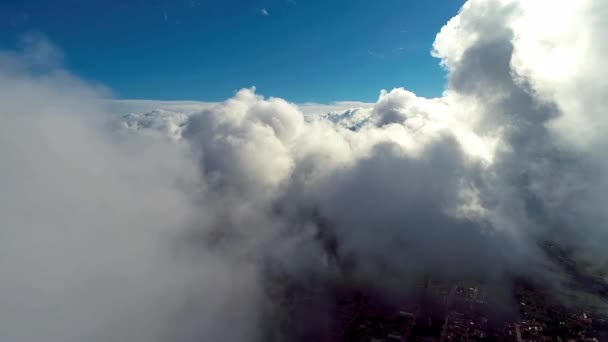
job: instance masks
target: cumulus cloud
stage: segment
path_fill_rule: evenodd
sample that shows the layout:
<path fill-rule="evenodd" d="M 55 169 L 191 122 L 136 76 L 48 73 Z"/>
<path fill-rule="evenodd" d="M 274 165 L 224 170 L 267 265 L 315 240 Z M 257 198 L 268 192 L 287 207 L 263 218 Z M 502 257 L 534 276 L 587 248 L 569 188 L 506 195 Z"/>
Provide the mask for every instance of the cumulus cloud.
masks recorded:
<path fill-rule="evenodd" d="M 497 160 L 492 168 L 492 178 L 486 184 L 497 189 L 514 191 L 513 196 L 502 196 L 497 208 L 504 205 L 501 222 L 521 227 L 537 226 L 541 231 L 558 227 L 575 234 L 601 240 L 605 238 L 606 217 L 599 213 L 606 182 L 600 174 L 606 170 L 601 154 L 605 143 L 597 136 L 605 124 L 605 118 L 597 113 L 603 111 L 607 90 L 604 80 L 594 79 L 601 66 L 596 62 L 599 55 L 605 55 L 602 38 L 606 33 L 598 23 L 607 6 L 595 1 L 585 1 L 574 3 L 499 1 L 470 1 L 463 8 L 460 14 L 446 25 L 438 36 L 434 46 L 434 55 L 441 57 L 449 73 L 449 84 L 445 98 L 471 105 L 478 112 L 471 117 L 474 130 L 481 134 L 499 134 L 501 142 L 493 157 Z M 603 259 L 603 254 L 596 250 L 593 263 Z M 592 45 L 590 41 L 590 31 L 600 44 Z M 550 15 L 543 15 L 548 7 L 556 10 Z M 525 222 L 516 222 L 515 217 L 521 217 Z"/>
<path fill-rule="evenodd" d="M 7 166 L 1 178 L 0 210 L 3 230 L 1 269 L 8 280 L 0 286 L 1 335 L 13 341 L 90 341 L 299 340 L 324 326 L 324 303 L 314 303 L 316 321 L 288 318 L 309 317 L 311 312 L 285 302 L 281 296 L 295 283 L 323 294 L 323 283 L 345 278 L 370 286 L 407 290 L 407 283 L 425 272 L 441 276 L 501 279 L 507 275 L 534 275 L 540 282 L 558 276 L 541 246 L 551 242 L 572 250 L 574 258 L 593 270 L 605 268 L 607 170 L 605 128 L 606 81 L 600 76 L 607 32 L 600 21 L 608 6 L 599 1 L 566 2 L 499 0 L 469 0 L 437 35 L 432 51 L 449 73 L 443 97 L 426 100 L 402 88 L 382 92 L 374 105 L 341 104 L 324 115 L 307 115 L 303 107 L 244 88 L 224 102 L 195 107 L 111 116 L 98 91 L 54 65 L 37 65 L 43 58 L 28 57 L 35 49 L 1 55 L 0 98 L 3 102 L 0 152 Z M 545 13 L 549 5 L 556 16 Z"/>

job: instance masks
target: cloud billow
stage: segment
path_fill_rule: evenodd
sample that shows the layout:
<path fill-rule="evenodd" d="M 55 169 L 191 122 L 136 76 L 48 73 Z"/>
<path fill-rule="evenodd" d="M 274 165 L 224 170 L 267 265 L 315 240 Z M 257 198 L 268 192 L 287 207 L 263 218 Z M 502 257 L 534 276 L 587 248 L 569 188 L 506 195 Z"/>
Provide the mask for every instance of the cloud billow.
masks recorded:
<path fill-rule="evenodd" d="M 607 33 L 599 17 L 608 7 L 600 1 L 565 2 L 500 0 L 470 0 L 437 36 L 432 51 L 449 73 L 443 97 L 426 100 L 402 88 L 382 92 L 375 106 L 306 117 L 298 106 L 277 98 L 263 98 L 253 88 L 240 90 L 232 98 L 188 114 L 160 111 L 116 118 L 122 125 L 108 124 L 109 113 L 101 104 L 99 90 L 87 85 L 54 64 L 36 65 L 50 47 L 14 52 L 2 54 L 0 72 L 1 119 L 0 150 L 5 167 L 0 177 L 3 257 L 0 268 L 6 280 L 0 287 L 0 336 L 12 341 L 123 341 L 268 340 L 269 333 L 280 340 L 281 328 L 270 327 L 283 308 L 275 295 L 285 283 L 296 282 L 322 290 L 324 281 L 346 278 L 392 290 L 421 274 L 431 273 L 446 277 L 482 277 L 498 279 L 504 276 L 534 274 L 547 281 L 556 277 L 541 246 L 545 242 L 561 244 L 592 270 L 606 267 L 607 179 L 605 114 L 608 84 L 598 73 L 606 56 Z M 543 12 L 544 5 L 553 9 L 558 20 Z"/>

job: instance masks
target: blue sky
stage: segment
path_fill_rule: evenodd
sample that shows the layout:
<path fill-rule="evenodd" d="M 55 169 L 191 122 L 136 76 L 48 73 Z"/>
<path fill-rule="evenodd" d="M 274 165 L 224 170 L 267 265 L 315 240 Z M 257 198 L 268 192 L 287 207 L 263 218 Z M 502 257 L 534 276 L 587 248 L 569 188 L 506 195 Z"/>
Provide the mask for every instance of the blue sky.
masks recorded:
<path fill-rule="evenodd" d="M 219 101 L 231 96 L 239 88 L 254 86 L 264 95 L 282 97 L 295 102 L 329 102 L 341 100 L 375 101 L 380 90 L 403 86 L 421 95 L 429 97 L 441 95 L 445 79 L 437 60 L 430 56 L 431 45 L 437 32 L 458 10 L 465 0 L 160 0 L 127 0 L 123 1 L 93 0 L 1 0 L 0 5 L 0 47 L 13 48 L 24 33 L 35 30 L 43 33 L 64 52 L 67 67 L 83 78 L 104 84 L 112 89 L 119 98 L 142 99 Z"/>

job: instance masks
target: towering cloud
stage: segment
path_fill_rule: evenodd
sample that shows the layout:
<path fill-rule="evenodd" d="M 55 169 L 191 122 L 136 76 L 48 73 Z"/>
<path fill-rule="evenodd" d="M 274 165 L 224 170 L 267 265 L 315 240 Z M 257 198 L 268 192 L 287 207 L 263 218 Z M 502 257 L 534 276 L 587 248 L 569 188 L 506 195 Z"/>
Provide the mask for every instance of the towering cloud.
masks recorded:
<path fill-rule="evenodd" d="M 431 273 L 449 277 L 471 276 L 498 279 L 506 274 L 536 274 L 539 279 L 560 279 L 540 245 L 548 241 L 572 250 L 574 258 L 593 270 L 606 267 L 608 168 L 605 114 L 608 84 L 601 74 L 608 34 L 602 19 L 607 17 L 608 5 L 602 1 L 471 0 L 440 30 L 432 49 L 447 71 L 448 79 L 443 97 L 426 100 L 402 88 L 382 92 L 374 108 L 361 108 L 319 116 L 305 116 L 299 107 L 277 98 L 265 98 L 246 88 L 224 103 L 206 104 L 200 112 L 184 115 L 162 111 L 113 118 L 102 106 L 100 90 L 84 83 L 63 70 L 57 52 L 47 43 L 31 40 L 23 52 L 4 52 L 0 57 L 0 155 L 4 161 L 0 180 L 0 223 L 1 231 L 0 338 L 13 341 L 181 341 L 220 340 L 237 341 L 282 339 L 278 312 L 285 309 L 275 296 L 288 282 L 322 289 L 322 282 L 343 278 L 392 290 L 406 285 L 419 274 Z M 308 327 L 304 326 L 293 336 L 306 335 Z"/>

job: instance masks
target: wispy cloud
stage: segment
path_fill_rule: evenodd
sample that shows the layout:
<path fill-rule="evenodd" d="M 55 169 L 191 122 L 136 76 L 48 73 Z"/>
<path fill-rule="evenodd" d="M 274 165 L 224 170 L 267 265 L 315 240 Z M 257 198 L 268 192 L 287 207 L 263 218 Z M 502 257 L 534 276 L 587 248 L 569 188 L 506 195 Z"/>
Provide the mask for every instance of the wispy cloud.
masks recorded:
<path fill-rule="evenodd" d="M 261 14 L 264 16 L 269 16 L 269 13 L 266 8 L 262 8 L 261 10 Z"/>
<path fill-rule="evenodd" d="M 385 55 L 382 53 L 369 49 L 368 51 L 368 55 L 374 58 L 383 59 L 385 58 Z"/>

